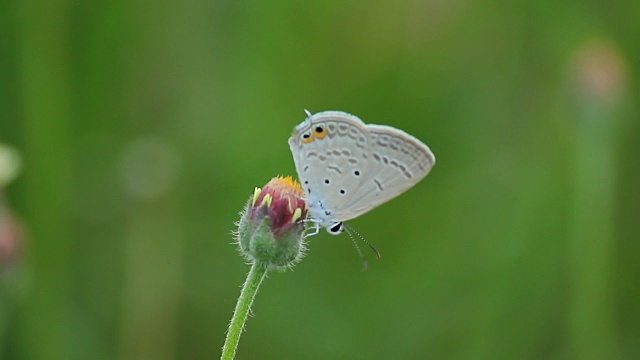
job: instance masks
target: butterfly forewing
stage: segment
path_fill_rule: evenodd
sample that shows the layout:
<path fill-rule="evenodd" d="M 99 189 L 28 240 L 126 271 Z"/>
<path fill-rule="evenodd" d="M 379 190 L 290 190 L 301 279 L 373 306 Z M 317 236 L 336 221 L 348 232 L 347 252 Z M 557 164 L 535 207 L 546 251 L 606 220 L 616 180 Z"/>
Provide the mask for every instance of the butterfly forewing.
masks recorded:
<path fill-rule="evenodd" d="M 368 164 L 369 141 L 369 135 L 364 123 L 357 118 L 341 112 L 323 112 L 312 116 L 296 128 L 294 135 L 290 138 L 290 145 L 293 155 L 300 182 L 306 194 L 307 203 L 312 217 L 323 222 L 337 221 L 334 214 L 340 211 L 349 200 L 351 195 L 356 192 Z"/>

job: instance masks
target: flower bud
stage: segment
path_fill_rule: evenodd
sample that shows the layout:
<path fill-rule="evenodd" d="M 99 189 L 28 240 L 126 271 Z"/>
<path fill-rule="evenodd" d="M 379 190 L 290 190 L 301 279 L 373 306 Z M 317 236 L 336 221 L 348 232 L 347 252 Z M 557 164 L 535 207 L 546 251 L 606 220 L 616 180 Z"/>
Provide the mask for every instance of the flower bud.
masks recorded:
<path fill-rule="evenodd" d="M 241 253 L 252 263 L 260 262 L 272 267 L 279 268 L 290 267 L 302 257 L 304 250 L 304 234 L 305 226 L 303 221 L 307 214 L 306 204 L 303 198 L 304 194 L 299 184 L 290 177 L 275 177 L 262 188 L 256 188 L 241 215 L 236 236 Z"/>

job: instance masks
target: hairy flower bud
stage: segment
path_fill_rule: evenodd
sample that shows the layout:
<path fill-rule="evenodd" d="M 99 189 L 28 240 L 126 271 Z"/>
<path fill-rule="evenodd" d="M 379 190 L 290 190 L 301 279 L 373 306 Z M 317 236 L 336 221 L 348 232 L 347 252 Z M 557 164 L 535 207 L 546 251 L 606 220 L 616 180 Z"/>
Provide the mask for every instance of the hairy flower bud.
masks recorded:
<path fill-rule="evenodd" d="M 298 183 L 290 177 L 275 177 L 262 188 L 256 188 L 241 215 L 236 236 L 241 253 L 252 263 L 259 262 L 275 268 L 282 268 L 291 266 L 302 257 L 304 250 L 304 234 L 305 226 L 303 220 L 307 214 L 303 191 Z"/>

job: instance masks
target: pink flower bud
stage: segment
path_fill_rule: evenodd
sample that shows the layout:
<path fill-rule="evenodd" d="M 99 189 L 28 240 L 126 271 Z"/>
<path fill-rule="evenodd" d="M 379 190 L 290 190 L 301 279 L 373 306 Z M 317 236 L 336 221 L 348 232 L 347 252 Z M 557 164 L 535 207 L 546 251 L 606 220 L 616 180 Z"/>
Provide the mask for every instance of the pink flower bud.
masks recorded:
<path fill-rule="evenodd" d="M 290 177 L 275 177 L 262 188 L 256 188 L 244 211 L 238 224 L 237 239 L 241 252 L 250 262 L 262 262 L 274 267 L 286 267 L 291 266 L 302 257 L 304 249 L 304 234 L 305 226 L 303 221 L 306 217 L 307 211 L 303 192 L 299 184 Z"/>

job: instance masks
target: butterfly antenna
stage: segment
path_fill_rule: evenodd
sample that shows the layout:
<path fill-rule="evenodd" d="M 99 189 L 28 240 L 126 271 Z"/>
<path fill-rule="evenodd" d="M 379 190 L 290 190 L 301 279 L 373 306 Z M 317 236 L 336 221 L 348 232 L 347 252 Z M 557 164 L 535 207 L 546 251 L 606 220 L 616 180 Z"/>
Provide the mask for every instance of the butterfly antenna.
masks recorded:
<path fill-rule="evenodd" d="M 367 267 L 366 257 L 365 257 L 352 234 L 354 233 L 366 244 L 367 244 L 376 255 L 379 260 L 380 254 L 378 250 L 361 235 L 360 233 L 350 226 L 342 222 L 343 227 L 349 236 L 352 240 L 358 251 L 363 261 L 363 271 L 366 271 Z"/>
<path fill-rule="evenodd" d="M 347 228 L 343 222 L 343 227 L 355 246 L 361 258 L 363 266 L 363 272 L 367 271 L 367 267 L 368 267 L 366 258 L 360 248 L 356 240 L 353 236 L 351 232 L 354 229 L 350 228 Z"/>
<path fill-rule="evenodd" d="M 376 255 L 379 260 L 381 256 L 378 250 L 370 243 L 357 231 L 351 227 L 347 225 L 345 226 L 348 227 L 350 231 L 352 231 L 366 244 L 367 244 Z"/>

